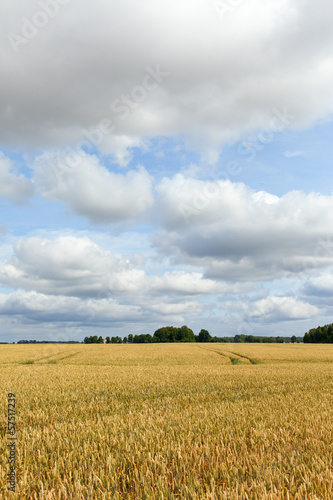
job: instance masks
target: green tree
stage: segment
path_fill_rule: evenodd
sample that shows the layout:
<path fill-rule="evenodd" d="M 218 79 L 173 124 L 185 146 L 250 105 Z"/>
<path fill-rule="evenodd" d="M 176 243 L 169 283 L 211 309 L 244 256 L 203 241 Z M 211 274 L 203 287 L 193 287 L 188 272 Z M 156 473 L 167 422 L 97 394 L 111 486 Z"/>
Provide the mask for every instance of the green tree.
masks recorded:
<path fill-rule="evenodd" d="M 84 343 L 90 344 L 92 343 L 103 343 L 103 341 L 102 337 L 99 337 L 99 338 L 95 335 L 96 336 L 85 337 L 84 339 Z M 101 339 L 101 342 L 100 341 Z"/>
<path fill-rule="evenodd" d="M 152 343 L 153 341 L 153 337 L 149 334 L 141 334 L 139 335 L 135 335 L 133 341 L 135 343 Z"/>
<path fill-rule="evenodd" d="M 118 336 L 114 337 L 111 338 L 111 343 L 115 344 L 119 344 L 122 343 L 122 339 Z"/>
<path fill-rule="evenodd" d="M 330 325 L 324 325 L 323 327 L 319 326 L 316 328 L 311 329 L 304 335 L 303 340 L 304 343 L 333 343 L 333 324 L 328 324 Z"/>
<path fill-rule="evenodd" d="M 195 342 L 195 337 L 193 331 L 185 325 L 179 328 L 171 326 L 164 327 L 157 329 L 154 333 L 153 337 L 153 341 L 158 343 L 175 342 Z"/>
<path fill-rule="evenodd" d="M 195 342 L 195 337 L 193 331 L 185 325 L 179 328 L 178 327 L 178 331 L 176 335 L 176 341 L 181 342 Z"/>
<path fill-rule="evenodd" d="M 245 340 L 245 335 L 243 334 L 237 334 L 239 335 L 235 335 L 234 340 L 235 343 L 243 343 Z"/>
<path fill-rule="evenodd" d="M 208 331 L 204 329 L 201 329 L 198 335 L 198 342 L 209 342 L 213 339 L 212 338 Z"/>
<path fill-rule="evenodd" d="M 162 327 L 155 331 L 153 337 L 154 337 L 154 341 L 160 343 L 171 342 L 175 342 L 177 337 L 178 329 L 174 327 L 170 326 L 166 326 L 168 327 Z"/>
<path fill-rule="evenodd" d="M 331 324 L 328 326 L 327 333 L 327 342 L 329 343 L 333 343 L 333 324 Z"/>

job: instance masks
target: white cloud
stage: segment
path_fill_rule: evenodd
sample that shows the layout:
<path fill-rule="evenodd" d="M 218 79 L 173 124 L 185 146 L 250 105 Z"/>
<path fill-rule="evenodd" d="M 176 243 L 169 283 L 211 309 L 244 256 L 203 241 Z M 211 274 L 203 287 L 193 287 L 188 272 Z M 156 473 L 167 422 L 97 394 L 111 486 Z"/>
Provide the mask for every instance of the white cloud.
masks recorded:
<path fill-rule="evenodd" d="M 217 159 L 220 143 L 237 141 L 246 133 L 257 128 L 267 128 L 274 119 L 273 109 L 281 111 L 285 107 L 294 117 L 289 126 L 303 127 L 333 112 L 333 35 L 331 27 L 333 8 L 331 0 L 323 0 L 319 6 L 311 1 L 288 0 L 277 5 L 266 0 L 248 0 L 233 8 L 225 19 L 221 19 L 214 7 L 214 2 L 203 0 L 183 0 L 181 8 L 178 1 L 128 0 L 116 3 L 102 0 L 94 4 L 87 0 L 72 0 L 61 7 L 56 15 L 48 18 L 43 28 L 36 28 L 36 14 L 41 11 L 40 3 L 15 0 L 9 7 L 3 1 L 0 9 L 1 31 L 8 35 L 1 47 L 2 68 L 0 90 L 1 138 L 8 147 L 26 144 L 40 148 L 52 145 L 74 144 L 84 138 L 84 130 L 100 128 L 103 119 L 113 122 L 98 147 L 113 154 L 125 163 L 124 145 L 140 144 L 143 136 L 185 134 L 189 146 L 204 153 L 205 157 L 212 162 Z M 18 48 L 10 37 L 10 33 L 23 37 L 24 41 Z M 169 76 L 149 77 L 148 68 Z M 27 38 L 27 21 L 32 34 Z"/>
<path fill-rule="evenodd" d="M 306 319 L 314 317 L 319 313 L 319 309 L 315 306 L 292 297 L 280 297 L 272 296 L 258 301 L 254 304 L 253 309 L 249 314 L 250 317 L 260 317 L 267 321 L 267 320 L 271 321 L 298 320 Z"/>
<path fill-rule="evenodd" d="M 9 287 L 30 290 L 35 290 L 43 294 L 75 296 L 82 297 L 88 296 L 102 298 L 107 295 L 142 294 L 157 293 L 172 297 L 173 294 L 192 295 L 226 293 L 236 293 L 245 288 L 238 285 L 219 282 L 203 278 L 203 274 L 198 272 L 172 271 L 156 276 L 147 273 L 141 268 L 145 262 L 135 254 L 131 259 L 104 249 L 87 237 L 59 236 L 53 240 L 37 237 L 32 237 L 19 240 L 15 246 L 13 255 L 0 261 L 0 282 Z"/>
<path fill-rule="evenodd" d="M 183 318 L 184 314 L 196 315 L 202 311 L 202 306 L 197 303 L 193 302 L 182 302 L 177 304 L 173 303 L 168 304 L 164 302 L 157 302 L 147 306 L 148 309 L 158 314 L 158 316 L 164 315 L 169 317 L 168 318 L 176 316 L 177 317 Z"/>
<path fill-rule="evenodd" d="M 305 295 L 311 296 L 324 297 L 333 297 L 333 276 L 332 272 L 327 272 L 322 274 L 311 278 L 305 283 L 304 287 L 304 291 Z"/>
<path fill-rule="evenodd" d="M 105 336 L 105 329 L 120 325 L 126 328 L 130 325 L 134 333 L 140 331 L 144 325 L 157 325 L 148 327 L 151 334 L 156 328 L 167 320 L 179 324 L 184 323 L 186 316 L 193 321 L 202 310 L 202 306 L 194 301 L 190 302 L 176 303 L 155 300 L 147 301 L 141 305 L 123 303 L 112 298 L 96 299 L 92 298 L 68 297 L 56 295 L 48 295 L 32 291 L 17 290 L 9 294 L 0 293 L 0 318 L 2 322 L 6 319 L 13 322 L 17 325 L 23 325 L 27 328 L 31 325 L 45 324 L 49 326 L 62 324 L 63 340 L 83 339 L 82 335 L 84 331 L 90 332 L 92 327 L 104 329 Z M 52 338 L 57 338 L 60 332 L 56 331 Z"/>
<path fill-rule="evenodd" d="M 126 330 L 126 325 L 134 325 L 136 333 L 145 327 L 150 332 L 166 323 L 179 325 L 186 324 L 198 329 L 209 326 L 216 334 L 217 322 L 225 322 L 229 328 L 236 328 L 230 334 L 237 334 L 237 325 L 245 321 L 255 324 L 259 323 L 258 318 L 264 318 L 265 325 L 280 321 L 310 319 L 318 314 L 320 308 L 296 298 L 267 296 L 263 289 L 254 296 L 247 284 L 229 283 L 204 278 L 203 273 L 175 270 L 156 276 L 147 273 L 136 265 L 137 257 L 132 261 L 103 248 L 86 237 L 64 236 L 51 240 L 34 237 L 23 239 L 16 244 L 14 256 L 0 261 L 0 282 L 15 291 L 0 294 L 0 313 L 5 323 L 19 327 L 44 324 L 53 331 L 61 323 L 64 332 L 73 334 L 75 338 L 81 338 L 93 326 L 103 330 L 112 324 Z M 206 317 L 207 310 L 211 314 Z"/>
<path fill-rule="evenodd" d="M 223 145 L 240 141 L 240 147 L 227 149 L 225 159 L 234 151 L 243 170 L 242 179 L 249 179 L 249 166 L 254 165 L 252 185 L 264 185 L 268 170 L 281 173 L 274 192 L 281 193 L 286 182 L 297 182 L 272 157 L 301 158 L 310 153 L 294 132 L 320 122 L 329 127 L 333 109 L 333 60 L 332 1 L 323 0 L 319 6 L 310 0 L 251 0 L 229 3 L 230 9 L 223 16 L 212 0 L 151 0 L 114 2 L 82 0 L 14 0 L 0 3 L 0 28 L 4 36 L 1 46 L 0 131 L 3 149 L 12 159 L 0 156 L 0 197 L 19 204 L 38 194 L 24 213 L 5 201 L 3 205 L 9 212 L 0 218 L 9 229 L 0 246 L 0 292 L 11 292 L 0 297 L 2 331 L 13 331 L 30 323 L 38 331 L 40 321 L 55 332 L 61 322 L 75 323 L 78 329 L 90 323 L 104 329 L 109 321 L 116 328 L 133 323 L 146 332 L 145 325 L 172 323 L 195 325 L 234 334 L 238 323 L 248 317 L 256 323 L 261 308 L 265 311 L 265 327 L 277 320 L 281 329 L 293 318 L 310 323 L 321 302 L 332 303 L 329 281 L 333 266 L 332 237 L 333 197 L 294 191 L 281 196 L 223 180 L 198 180 L 219 157 Z M 147 154 L 146 168 L 174 173 L 181 167 L 184 173 L 163 179 L 153 191 L 153 179 L 141 165 L 129 171 L 114 169 L 141 161 L 143 154 Z M 18 151 L 35 173 L 32 182 L 14 165 Z M 275 146 L 264 151 L 271 166 L 252 161 L 255 153 L 274 140 Z M 74 213 L 97 225 L 108 225 L 108 231 L 84 232 L 86 221 L 70 216 Z M 312 185 L 308 163 L 303 158 L 304 186 Z M 297 280 L 302 300 L 287 298 Z M 317 159 L 318 189 L 326 174 Z M 68 207 L 65 230 L 63 214 L 59 215 L 59 202 Z M 258 293 L 266 280 L 271 282 L 263 294 Z M 198 151 L 204 161 L 200 161 L 188 151 Z M 41 229 L 48 225 L 56 231 L 52 234 Z M 127 227 L 126 238 L 117 234 Z M 317 130 L 310 132 L 315 145 Z M 24 236 L 14 245 L 17 235 Z M 186 165 L 191 160 L 199 165 Z"/>
<path fill-rule="evenodd" d="M 136 219 L 153 205 L 152 179 L 144 168 L 140 167 L 135 171 L 129 171 L 125 174 L 114 173 L 109 171 L 101 164 L 96 156 L 89 155 L 81 151 L 79 155 L 72 156 L 68 154 L 57 152 L 45 152 L 34 160 L 33 165 L 35 176 L 35 183 L 44 198 L 48 200 L 58 200 L 69 206 L 74 212 L 87 218 L 94 224 L 103 224 Z"/>
<path fill-rule="evenodd" d="M 333 212 L 333 196 L 326 196 L 313 193 L 307 194 L 295 191 L 287 193 L 280 198 L 265 192 L 256 192 L 241 183 L 233 183 L 229 181 L 202 181 L 194 179 L 187 179 L 181 174 L 177 174 L 174 178 L 162 180 L 157 189 L 159 196 L 159 205 L 165 229 L 155 237 L 155 244 L 164 254 L 173 255 L 176 262 L 194 264 L 206 269 L 205 277 L 241 281 L 251 280 L 258 281 L 290 276 L 321 267 L 326 267 L 333 264 L 333 253 L 325 250 L 322 243 L 333 235 L 331 220 Z"/>
<path fill-rule="evenodd" d="M 21 316 L 25 316 L 25 321 L 30 321 L 81 323 L 87 325 L 106 322 L 119 321 L 125 322 L 130 320 L 133 321 L 140 319 L 141 313 L 140 307 L 132 305 L 122 305 L 110 298 L 99 300 L 92 299 L 86 300 L 75 297 L 67 297 L 47 295 L 31 291 L 17 291 L 7 295 L 0 293 L 0 313 L 4 315 Z"/>
<path fill-rule="evenodd" d="M 175 271 L 167 272 L 163 275 L 159 277 L 151 277 L 151 289 L 157 292 L 162 292 L 166 293 L 170 292 L 184 294 L 184 295 L 201 294 L 237 293 L 239 293 L 243 288 L 239 285 L 231 284 L 231 285 L 224 282 L 216 282 L 216 281 L 204 278 L 202 273 L 195 272 Z"/>
<path fill-rule="evenodd" d="M 27 322 L 31 321 L 56 323 L 63 322 L 89 325 L 95 322 L 101 324 L 107 320 L 120 322 L 136 322 L 140 324 L 163 324 L 166 320 L 178 324 L 195 321 L 207 306 L 199 301 L 208 295 L 238 293 L 247 287 L 204 279 L 202 273 L 179 271 L 166 272 L 158 276 L 148 274 L 136 264 L 140 261 L 135 254 L 132 260 L 106 250 L 86 237 L 62 236 L 53 240 L 37 237 L 24 238 L 16 244 L 13 255 L 0 261 L 0 283 L 15 291 L 0 296 L 0 313 L 13 320 Z"/>
<path fill-rule="evenodd" d="M 34 193 L 34 189 L 30 180 L 23 175 L 16 172 L 12 161 L 1 152 L 0 153 L 0 197 L 4 198 L 19 204 L 27 203 L 28 198 L 32 197 Z"/>
<path fill-rule="evenodd" d="M 138 291 L 145 276 L 144 271 L 134 268 L 128 259 L 103 249 L 88 238 L 80 238 L 68 236 L 63 236 L 53 241 L 35 237 L 23 239 L 16 246 L 14 256 L 0 263 L 0 281 L 12 288 L 22 288 L 28 290 L 35 290 L 39 293 L 57 295 L 102 297 L 127 291 Z"/>

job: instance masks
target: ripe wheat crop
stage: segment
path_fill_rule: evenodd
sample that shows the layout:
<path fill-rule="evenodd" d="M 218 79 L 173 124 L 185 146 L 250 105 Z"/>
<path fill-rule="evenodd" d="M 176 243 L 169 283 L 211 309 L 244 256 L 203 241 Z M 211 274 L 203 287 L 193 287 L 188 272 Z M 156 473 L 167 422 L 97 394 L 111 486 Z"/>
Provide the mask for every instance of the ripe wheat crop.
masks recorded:
<path fill-rule="evenodd" d="M 1 412 L 1 498 L 34 499 L 198 499 L 226 500 L 241 499 L 332 499 L 333 413 L 333 345 L 273 344 L 152 344 L 148 345 L 7 345 L 0 348 Z M 16 493 L 9 493 L 6 481 L 8 471 L 6 422 L 7 412 L 7 393 L 15 393 L 17 404 L 17 466 Z"/>

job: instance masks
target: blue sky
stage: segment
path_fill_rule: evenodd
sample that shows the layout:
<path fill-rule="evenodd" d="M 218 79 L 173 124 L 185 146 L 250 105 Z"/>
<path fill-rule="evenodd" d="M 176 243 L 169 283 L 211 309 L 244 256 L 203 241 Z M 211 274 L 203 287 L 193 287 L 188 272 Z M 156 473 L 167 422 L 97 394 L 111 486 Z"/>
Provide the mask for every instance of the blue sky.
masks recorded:
<path fill-rule="evenodd" d="M 94 3 L 88 0 L 15 1 L 1 6 L 0 158 L 0 341 L 15 342 L 22 339 L 79 340 L 90 334 L 106 336 L 151 333 L 163 325 L 188 325 L 197 333 L 202 327 L 219 336 L 249 333 L 256 335 L 303 335 L 309 328 L 331 322 L 333 302 L 333 200 L 332 187 L 333 37 L 330 22 L 333 12 L 330 1 L 322 1 L 320 9 L 310 1 L 293 0 L 232 2 L 194 0 L 154 2 L 150 0 Z"/>

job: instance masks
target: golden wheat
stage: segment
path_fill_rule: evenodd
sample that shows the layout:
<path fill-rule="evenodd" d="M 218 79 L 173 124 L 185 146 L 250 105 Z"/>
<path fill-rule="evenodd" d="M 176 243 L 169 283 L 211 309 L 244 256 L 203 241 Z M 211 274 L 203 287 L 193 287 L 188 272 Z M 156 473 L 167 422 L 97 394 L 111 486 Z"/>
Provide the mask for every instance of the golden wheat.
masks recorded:
<path fill-rule="evenodd" d="M 333 453 L 333 378 L 332 374 L 333 346 L 258 344 L 154 344 L 150 345 L 15 345 L 1 346 L 0 359 L 2 425 L 1 430 L 1 487 L 3 498 L 34 499 L 219 499 L 331 499 L 333 488 L 332 459 Z M 15 393 L 17 402 L 17 478 L 16 493 L 9 493 L 5 477 L 8 471 L 6 444 L 7 395 L 10 391 Z"/>

